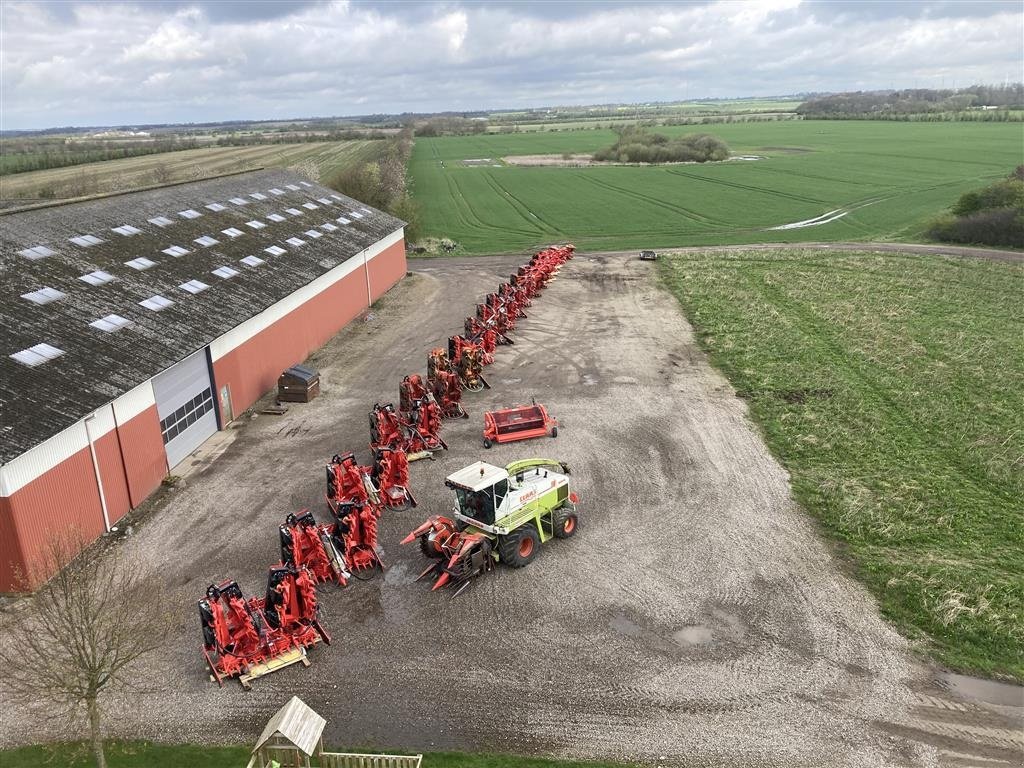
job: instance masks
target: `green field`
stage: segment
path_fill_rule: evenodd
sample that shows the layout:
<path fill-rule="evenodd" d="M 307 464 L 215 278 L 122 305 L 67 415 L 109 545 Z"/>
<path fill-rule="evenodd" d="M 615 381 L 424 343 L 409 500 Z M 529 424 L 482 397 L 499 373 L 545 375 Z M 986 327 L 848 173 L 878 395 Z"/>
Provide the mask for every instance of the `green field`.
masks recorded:
<path fill-rule="evenodd" d="M 952 668 L 1024 680 L 1024 304 L 1024 265 L 917 255 L 753 251 L 665 257 L 661 271 L 710 355 L 745 400 L 771 448 L 790 473 L 795 496 L 823 524 L 875 594 L 885 617 Z"/>
<path fill-rule="evenodd" d="M 410 165 L 414 194 L 423 207 L 424 235 L 455 239 L 467 253 L 519 251 L 566 239 L 584 248 L 605 250 L 770 241 L 913 240 L 921 237 L 927 222 L 966 192 L 1007 174 L 1024 160 L 1024 126 L 1018 124 L 785 121 L 712 125 L 706 129 L 728 142 L 734 154 L 757 154 L 767 159 L 714 164 L 647 167 L 508 167 L 499 161 L 504 156 L 592 152 L 615 141 L 611 130 L 594 130 L 423 138 L 416 141 Z M 850 210 L 842 219 L 820 226 L 773 231 L 769 228 L 813 218 L 837 209 Z M 657 128 L 669 135 L 695 132 L 694 125 Z M 499 165 L 464 165 L 463 160 L 489 158 Z"/>
<path fill-rule="evenodd" d="M 244 768 L 250 756 L 249 748 L 239 746 L 228 746 L 162 745 L 145 742 L 122 742 L 108 744 L 107 759 L 109 768 Z M 424 755 L 423 768 L 629 768 L 624 763 L 582 762 L 511 756 L 452 753 L 429 753 Z M 0 750 L 0 765 L 6 768 L 90 768 L 94 763 L 86 746 L 81 744 L 60 744 L 49 746 L 35 746 L 9 750 Z"/>
<path fill-rule="evenodd" d="M 298 169 L 313 177 L 325 178 L 340 168 L 371 156 L 383 142 L 352 140 L 345 141 L 218 147 L 185 150 L 22 173 L 0 177 L 0 198 L 66 198 L 128 190 L 152 185 L 190 180 L 261 167 L 285 167 Z"/>

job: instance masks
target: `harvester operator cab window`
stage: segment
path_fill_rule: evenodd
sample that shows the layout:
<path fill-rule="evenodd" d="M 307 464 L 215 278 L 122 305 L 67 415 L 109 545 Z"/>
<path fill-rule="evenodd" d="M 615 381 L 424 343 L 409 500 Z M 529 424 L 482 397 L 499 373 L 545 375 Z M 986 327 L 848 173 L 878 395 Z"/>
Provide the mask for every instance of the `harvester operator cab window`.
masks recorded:
<path fill-rule="evenodd" d="M 456 493 L 461 513 L 486 525 L 492 525 L 494 521 L 495 506 L 493 492 L 493 488 L 488 488 L 477 491 L 471 491 L 461 488 L 456 488 Z"/>

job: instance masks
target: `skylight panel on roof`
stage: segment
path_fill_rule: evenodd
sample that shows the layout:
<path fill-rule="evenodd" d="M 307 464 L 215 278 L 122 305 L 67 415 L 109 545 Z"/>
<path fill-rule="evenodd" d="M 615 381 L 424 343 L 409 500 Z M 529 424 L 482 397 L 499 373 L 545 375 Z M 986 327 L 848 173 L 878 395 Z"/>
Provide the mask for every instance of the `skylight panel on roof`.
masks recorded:
<path fill-rule="evenodd" d="M 333 204 L 333 201 L 329 198 L 317 198 L 317 201 L 324 205 L 329 205 Z"/>
<path fill-rule="evenodd" d="M 119 315 L 111 314 L 89 323 L 90 326 L 104 332 L 109 333 L 116 331 L 131 324 L 131 321 Z"/>
<path fill-rule="evenodd" d="M 265 252 L 270 254 L 274 256 L 278 256 L 286 253 L 286 250 L 280 247 L 275 245 L 264 249 Z"/>
<path fill-rule="evenodd" d="M 91 285 L 98 286 L 114 280 L 114 276 L 102 270 L 97 270 L 81 276 L 80 275 L 79 279 Z"/>
<path fill-rule="evenodd" d="M 208 285 L 198 280 L 194 279 L 179 285 L 179 288 L 191 294 L 196 294 L 205 290 L 210 287 Z"/>
<path fill-rule="evenodd" d="M 54 255 L 55 251 L 43 245 L 40 245 L 24 249 L 17 253 L 22 256 L 31 260 L 36 260 Z"/>
<path fill-rule="evenodd" d="M 194 240 L 194 242 L 204 247 L 209 247 L 219 243 L 219 241 L 209 236 L 203 236 Z"/>
<path fill-rule="evenodd" d="M 348 225 L 350 222 L 350 220 L 344 216 L 340 216 L 335 220 L 339 223 L 343 225 Z"/>
<path fill-rule="evenodd" d="M 314 210 L 320 208 L 314 203 L 311 202 L 307 202 L 303 204 L 303 207 L 310 210 Z"/>
<path fill-rule="evenodd" d="M 276 213 L 272 213 L 267 216 L 268 219 L 272 221 L 277 222 L 285 221 L 287 219 L 281 215 Z"/>
<path fill-rule="evenodd" d="M 300 184 L 307 187 L 312 187 L 312 184 L 308 182 L 304 181 L 300 181 Z"/>
<path fill-rule="evenodd" d="M 251 197 L 256 200 L 263 200 L 267 199 L 267 196 L 261 193 L 257 192 L 255 193 L 251 193 L 250 196 Z"/>
<path fill-rule="evenodd" d="M 247 205 L 250 202 L 240 197 L 234 197 L 228 201 L 234 204 L 241 206 Z"/>
<path fill-rule="evenodd" d="M 180 212 L 177 214 L 187 219 L 194 219 L 200 217 L 202 214 L 197 211 L 193 209 L 188 209 Z"/>
<path fill-rule="evenodd" d="M 302 211 L 295 208 L 288 208 L 285 212 L 292 216 L 297 216 L 302 215 Z"/>
<path fill-rule="evenodd" d="M 337 201 L 342 201 L 343 199 L 340 195 L 331 193 L 330 197 Z"/>
<path fill-rule="evenodd" d="M 45 343 L 41 343 L 8 356 L 27 366 L 33 367 L 65 354 L 64 351 L 51 345 Z"/>
<path fill-rule="evenodd" d="M 242 231 L 232 227 L 221 231 L 222 233 L 232 238 L 236 238 L 244 234 Z"/>
<path fill-rule="evenodd" d="M 228 266 L 221 266 L 211 272 L 213 274 L 223 279 L 228 279 L 238 274 L 238 271 Z"/>
<path fill-rule="evenodd" d="M 160 295 L 154 295 L 138 303 L 143 307 L 153 311 L 160 311 L 172 305 L 174 302 Z"/>
<path fill-rule="evenodd" d="M 312 239 L 316 239 L 322 237 L 323 233 L 313 229 L 312 229 L 305 232 L 304 234 Z"/>
<path fill-rule="evenodd" d="M 267 226 L 262 221 L 254 220 L 247 222 L 247 226 L 253 229 L 261 229 Z"/>
<path fill-rule="evenodd" d="M 278 188 L 273 188 L 269 190 L 270 193 L 277 196 L 285 194 L 284 190 L 282 190 Z"/>
<path fill-rule="evenodd" d="M 332 232 L 338 230 L 337 226 L 333 224 L 328 222 L 321 225 L 320 224 L 320 228 L 328 232 Z"/>
<path fill-rule="evenodd" d="M 366 207 L 359 209 L 366 214 L 371 215 L 372 214 L 372 210 Z"/>
<path fill-rule="evenodd" d="M 287 184 L 286 188 L 293 191 L 300 191 L 300 187 L 298 185 L 292 184 Z"/>
<path fill-rule="evenodd" d="M 174 222 L 172 220 L 164 216 L 158 216 L 153 218 L 148 219 L 148 222 L 160 227 L 165 227 L 170 225 Z"/>
<path fill-rule="evenodd" d="M 92 235 L 82 235 L 68 239 L 73 243 L 82 247 L 90 247 L 102 243 L 104 241 Z"/>
<path fill-rule="evenodd" d="M 207 204 L 205 207 L 210 210 L 216 212 L 223 211 L 227 207 L 222 204 L 214 202 L 216 203 Z"/>
<path fill-rule="evenodd" d="M 125 263 L 125 265 L 140 271 L 150 268 L 155 265 L 156 262 L 144 257 L 138 257 Z"/>
<path fill-rule="evenodd" d="M 296 237 L 291 237 L 293 238 L 289 238 L 284 242 L 295 247 L 299 247 L 307 244 L 306 241 L 300 239 Z"/>
<path fill-rule="evenodd" d="M 64 298 L 66 294 L 53 288 L 48 287 L 44 287 L 40 289 L 21 295 L 22 298 L 37 304 L 42 305 Z"/>
<path fill-rule="evenodd" d="M 135 235 L 141 233 L 141 230 L 131 225 L 126 224 L 112 229 L 112 231 L 125 236 L 130 236 Z"/>
<path fill-rule="evenodd" d="M 363 214 L 362 214 L 357 211 L 352 211 L 349 215 L 353 218 L 355 219 L 359 219 L 363 218 Z"/>
<path fill-rule="evenodd" d="M 186 254 L 190 252 L 189 250 L 184 248 L 180 246 L 175 245 L 163 250 L 162 252 L 170 256 L 179 257 Z"/>
<path fill-rule="evenodd" d="M 255 256 L 248 256 L 240 260 L 240 262 L 249 266 L 254 267 L 265 263 L 265 261 Z"/>

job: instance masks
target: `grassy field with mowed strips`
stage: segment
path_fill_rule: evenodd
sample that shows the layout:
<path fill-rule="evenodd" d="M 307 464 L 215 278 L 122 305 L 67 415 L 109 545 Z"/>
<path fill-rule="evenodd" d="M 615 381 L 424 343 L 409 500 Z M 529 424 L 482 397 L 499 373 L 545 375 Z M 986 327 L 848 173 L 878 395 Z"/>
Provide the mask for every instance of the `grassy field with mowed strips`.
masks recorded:
<path fill-rule="evenodd" d="M 747 402 L 770 447 L 791 474 L 795 496 L 824 525 L 876 595 L 884 615 L 952 668 L 1024 679 L 1024 401 L 1024 265 L 924 256 L 793 251 L 670 256 L 661 263 L 663 279 L 678 299 L 712 359 Z"/>
<path fill-rule="evenodd" d="M 187 181 L 222 174 L 262 167 L 299 168 L 312 177 L 325 178 L 340 168 L 370 158 L 382 142 L 365 140 L 197 148 L 9 175 L 0 178 L 0 198 L 69 197 L 134 189 L 150 185 Z"/>
<path fill-rule="evenodd" d="M 765 159 L 700 165 L 569 167 L 512 167 L 500 160 L 509 155 L 589 153 L 615 142 L 610 129 L 417 139 L 410 164 L 414 195 L 423 207 L 424 235 L 454 239 L 468 253 L 491 253 L 530 249 L 549 242 L 569 240 L 583 248 L 606 250 L 769 241 L 918 239 L 929 220 L 956 201 L 959 194 L 1004 176 L 1024 160 L 1020 123 L 897 123 L 866 121 L 787 121 L 655 128 L 670 135 L 707 131 L 727 141 L 734 155 L 757 155 Z M 772 231 L 773 227 L 806 220 L 838 209 L 850 211 L 843 218 L 821 226 Z M 464 160 L 491 159 L 491 163 L 468 164 Z"/>
<path fill-rule="evenodd" d="M 189 765 L 198 768 L 244 768 L 250 756 L 249 748 L 242 746 L 227 746 L 163 745 L 146 742 L 112 742 L 107 749 L 108 768 L 182 768 Z M 629 768 L 627 764 L 600 762 L 582 762 L 512 756 L 453 753 L 431 753 L 424 755 L 423 768 Z M 7 768 L 45 768 L 50 765 L 65 768 L 88 768 L 94 764 L 90 750 L 83 744 L 60 744 L 47 746 L 37 746 L 8 750 L 0 750 L 0 764 Z"/>

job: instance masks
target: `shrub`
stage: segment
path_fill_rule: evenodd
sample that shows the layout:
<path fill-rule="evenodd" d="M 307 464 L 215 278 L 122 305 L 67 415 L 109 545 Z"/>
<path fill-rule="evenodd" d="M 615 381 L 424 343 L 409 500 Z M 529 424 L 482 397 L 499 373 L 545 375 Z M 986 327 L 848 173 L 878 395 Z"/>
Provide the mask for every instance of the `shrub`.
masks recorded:
<path fill-rule="evenodd" d="M 725 160 L 729 155 L 729 148 L 722 140 L 708 134 L 694 134 L 671 138 L 661 134 L 649 132 L 640 126 L 626 126 L 615 130 L 619 137 L 616 143 L 595 153 L 594 160 L 631 163 L 700 162 Z"/>

